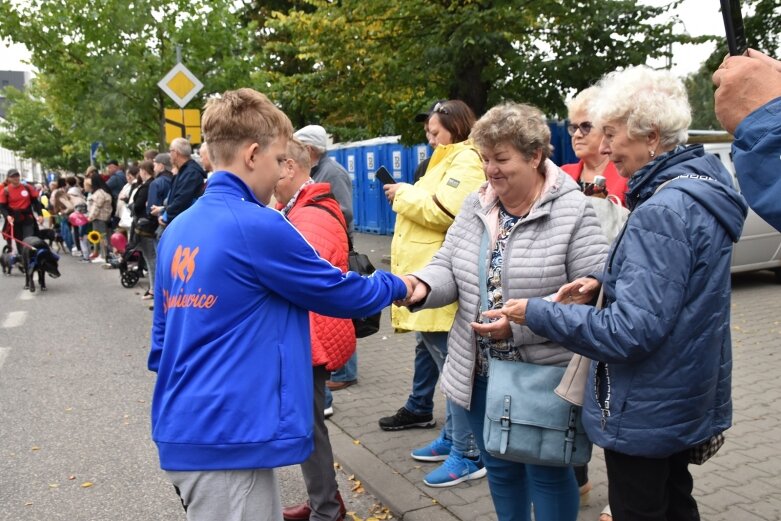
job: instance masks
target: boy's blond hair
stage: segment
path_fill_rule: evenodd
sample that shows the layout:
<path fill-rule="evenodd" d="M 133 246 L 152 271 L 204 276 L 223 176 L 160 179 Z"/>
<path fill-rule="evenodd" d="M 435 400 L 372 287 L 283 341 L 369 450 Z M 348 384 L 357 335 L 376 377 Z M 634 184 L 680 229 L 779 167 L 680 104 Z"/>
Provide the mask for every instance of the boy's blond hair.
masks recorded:
<path fill-rule="evenodd" d="M 208 147 L 209 156 L 213 163 L 223 165 L 233 162 L 238 146 L 247 143 L 257 143 L 263 150 L 275 139 L 279 137 L 290 138 L 293 133 L 293 127 L 288 117 L 263 94 L 249 88 L 242 88 L 237 90 L 227 91 L 221 96 L 207 100 L 202 121 L 202 128 Z"/>

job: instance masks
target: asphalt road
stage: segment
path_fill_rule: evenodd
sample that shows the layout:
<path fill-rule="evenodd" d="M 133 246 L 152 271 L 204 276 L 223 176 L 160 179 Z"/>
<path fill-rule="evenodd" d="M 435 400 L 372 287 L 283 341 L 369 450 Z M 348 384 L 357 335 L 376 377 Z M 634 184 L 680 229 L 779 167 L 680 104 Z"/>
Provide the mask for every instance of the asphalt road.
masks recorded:
<path fill-rule="evenodd" d="M 139 299 L 147 283 L 144 278 L 135 289 L 121 287 L 118 270 L 105 270 L 96 265 L 78 263 L 76 258 L 65 256 L 60 261 L 61 278 L 48 281 L 49 291 L 32 294 L 23 289 L 24 277 L 16 271 L 11 277 L 0 277 L 0 521 L 184 520 L 184 514 L 177 497 L 159 467 L 156 449 L 150 438 L 150 400 L 155 375 L 146 369 L 151 314 L 147 302 Z M 283 504 L 297 503 L 307 498 L 298 466 L 278 470 Z M 351 494 L 352 484 L 344 473 L 339 473 L 340 488 L 351 509 L 364 518 L 376 501 L 369 494 Z"/>

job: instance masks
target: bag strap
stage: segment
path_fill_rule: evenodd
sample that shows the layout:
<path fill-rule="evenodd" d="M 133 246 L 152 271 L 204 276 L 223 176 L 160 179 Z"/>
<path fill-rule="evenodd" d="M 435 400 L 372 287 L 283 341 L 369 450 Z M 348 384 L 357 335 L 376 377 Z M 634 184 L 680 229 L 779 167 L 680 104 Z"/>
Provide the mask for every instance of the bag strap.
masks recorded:
<path fill-rule="evenodd" d="M 489 309 L 489 303 L 487 289 L 487 254 L 489 239 L 488 234 L 488 230 L 484 230 L 481 241 L 478 263 L 478 270 L 479 280 L 478 280 L 480 296 L 480 309 L 481 313 Z"/>
<path fill-rule="evenodd" d="M 341 225 L 345 232 L 348 242 L 348 252 L 354 252 L 352 241 L 346 227 L 336 214 L 336 213 L 327 207 L 316 202 L 313 202 L 304 206 L 309 207 L 314 207 L 323 210 L 329 214 Z M 327 198 L 335 199 L 329 194 L 318 199 L 321 200 Z"/>

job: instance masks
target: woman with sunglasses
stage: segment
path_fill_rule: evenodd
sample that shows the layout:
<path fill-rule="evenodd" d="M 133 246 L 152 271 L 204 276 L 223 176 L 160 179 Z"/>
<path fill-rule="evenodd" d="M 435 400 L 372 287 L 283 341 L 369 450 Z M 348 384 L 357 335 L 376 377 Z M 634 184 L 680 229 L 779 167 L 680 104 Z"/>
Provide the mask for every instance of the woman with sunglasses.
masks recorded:
<path fill-rule="evenodd" d="M 600 195 L 594 191 L 594 181 L 596 176 L 603 176 L 606 181 L 605 188 L 608 196 L 614 196 L 625 206 L 625 193 L 627 189 L 627 179 L 620 176 L 615 166 L 606 155 L 602 155 L 598 150 L 603 136 L 602 132 L 592 124 L 589 114 L 590 105 L 597 96 L 599 90 L 595 87 L 591 87 L 580 92 L 568 105 L 568 113 L 569 123 L 567 127 L 568 132 L 572 139 L 572 145 L 579 162 L 560 166 L 563 170 L 579 183 L 583 192 L 589 195 Z"/>

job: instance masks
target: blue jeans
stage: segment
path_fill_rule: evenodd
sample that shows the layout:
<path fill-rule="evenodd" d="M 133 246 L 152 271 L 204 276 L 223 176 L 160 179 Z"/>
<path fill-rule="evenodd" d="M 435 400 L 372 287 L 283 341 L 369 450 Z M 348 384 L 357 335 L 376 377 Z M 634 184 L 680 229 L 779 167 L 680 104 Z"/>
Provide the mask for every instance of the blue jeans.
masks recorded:
<path fill-rule="evenodd" d="M 60 221 L 60 233 L 62 237 L 64 242 L 68 249 L 68 254 L 73 249 L 74 243 L 73 238 L 71 232 L 71 228 L 66 218 L 62 218 Z"/>
<path fill-rule="evenodd" d="M 414 369 L 412 385 L 412 391 L 408 398 L 404 408 L 413 413 L 419 415 L 432 414 L 434 405 L 433 399 L 439 376 L 439 368 L 426 346 L 416 333 L 417 344 L 415 350 Z"/>
<path fill-rule="evenodd" d="M 465 409 L 461 408 L 447 400 L 446 405 L 445 425 L 442 430 L 442 436 L 446 439 L 451 440 L 455 450 L 468 457 L 478 457 L 479 451 L 475 441 L 475 437 L 468 422 Z M 442 371 L 447 355 L 447 332 L 416 332 L 416 338 L 418 346 L 423 345 L 429 353 L 430 357 L 437 367 L 437 375 Z"/>
<path fill-rule="evenodd" d="M 336 382 L 352 381 L 357 380 L 358 372 L 358 364 L 357 349 L 345 365 L 337 371 L 333 371 L 330 376 L 330 380 Z"/>
<path fill-rule="evenodd" d="M 486 452 L 482 436 L 485 410 L 487 378 L 477 376 L 474 384 L 470 410 L 466 414 L 473 431 L 481 433 L 477 440 L 486 467 L 489 487 L 497 515 L 499 521 L 531 521 L 531 505 L 534 504 L 535 519 L 539 521 L 576 521 L 579 507 L 579 490 L 571 467 L 553 467 L 518 463 L 493 457 Z"/>
<path fill-rule="evenodd" d="M 357 380 L 358 370 L 357 349 L 349 360 L 345 364 L 343 367 L 336 371 L 330 372 L 330 380 L 336 382 L 350 381 Z M 331 407 L 333 400 L 333 395 L 330 389 L 325 385 L 325 408 Z"/>

